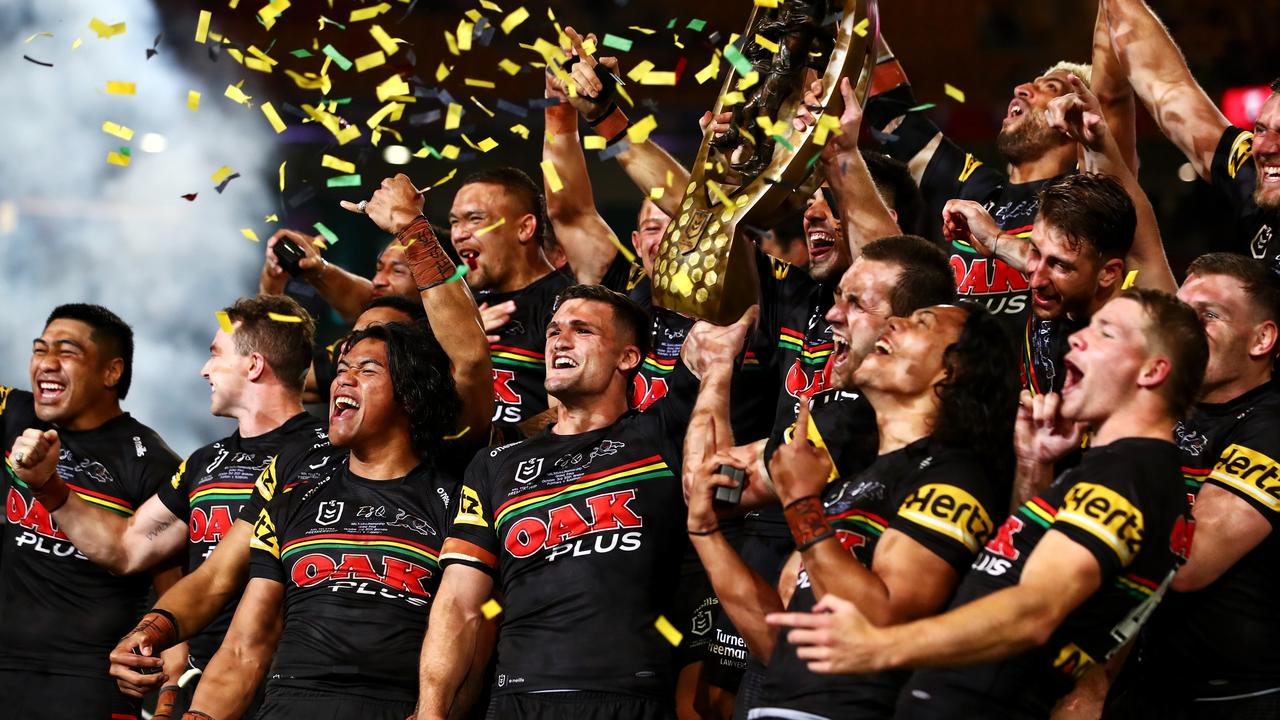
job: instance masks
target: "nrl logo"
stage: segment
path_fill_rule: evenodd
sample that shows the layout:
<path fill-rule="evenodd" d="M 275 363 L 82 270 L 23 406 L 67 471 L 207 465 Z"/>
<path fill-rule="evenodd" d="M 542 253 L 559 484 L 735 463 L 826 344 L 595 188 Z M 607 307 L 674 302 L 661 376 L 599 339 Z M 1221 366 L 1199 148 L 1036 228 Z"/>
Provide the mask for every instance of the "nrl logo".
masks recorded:
<path fill-rule="evenodd" d="M 320 503 L 316 519 L 316 522 L 321 525 L 332 525 L 336 523 L 340 520 L 344 507 L 344 501 L 324 501 Z"/>
<path fill-rule="evenodd" d="M 538 458 L 522 461 L 517 467 L 514 478 L 518 482 L 523 484 L 528 483 L 536 479 L 542 473 L 543 458 Z"/>

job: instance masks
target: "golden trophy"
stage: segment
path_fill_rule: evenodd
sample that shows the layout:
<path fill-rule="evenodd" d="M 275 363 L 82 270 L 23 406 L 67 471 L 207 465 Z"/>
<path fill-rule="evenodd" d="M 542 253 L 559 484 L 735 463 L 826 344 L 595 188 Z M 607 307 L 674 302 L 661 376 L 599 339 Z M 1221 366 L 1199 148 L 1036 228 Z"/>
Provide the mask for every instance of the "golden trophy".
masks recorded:
<path fill-rule="evenodd" d="M 820 117 L 837 118 L 843 111 L 843 99 L 838 89 L 839 79 L 857 73 L 857 97 L 864 102 L 872 73 L 879 26 L 876 0 L 839 0 L 787 0 L 772 8 L 754 4 L 740 52 L 731 46 L 724 55 L 739 71 L 729 71 L 713 111 L 715 116 L 732 107 L 733 127 L 718 138 L 706 131 L 676 218 L 668 226 L 655 259 L 652 293 L 654 303 L 674 311 L 724 325 L 736 321 L 759 297 L 753 244 L 736 231 L 740 225 L 772 226 L 778 210 L 792 193 L 812 194 L 821 180 L 809 177 L 831 123 L 830 119 L 798 132 L 791 125 L 805 97 L 807 68 L 813 68 L 823 82 Z"/>

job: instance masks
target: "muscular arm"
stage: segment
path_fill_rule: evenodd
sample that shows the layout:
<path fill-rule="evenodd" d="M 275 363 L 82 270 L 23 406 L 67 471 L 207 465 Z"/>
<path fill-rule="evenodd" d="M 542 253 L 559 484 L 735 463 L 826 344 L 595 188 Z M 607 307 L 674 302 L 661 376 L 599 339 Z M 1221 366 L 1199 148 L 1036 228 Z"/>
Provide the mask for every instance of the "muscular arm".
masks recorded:
<path fill-rule="evenodd" d="M 227 720 L 240 717 L 248 707 L 270 664 L 283 628 L 283 602 L 284 585 L 264 578 L 254 578 L 248 585 L 224 641 L 203 673 L 190 709 L 220 720 Z"/>
<path fill-rule="evenodd" d="M 1209 179 L 1214 155 L 1218 142 L 1229 123 L 1193 77 L 1184 58 L 1166 29 L 1146 3 L 1141 0 L 1101 0 L 1109 28 L 1112 46 L 1134 90 L 1166 136 L 1180 148 L 1202 178 Z"/>
<path fill-rule="evenodd" d="M 827 168 L 826 173 L 830 185 L 838 200 L 843 232 L 850 247 L 852 259 L 859 257 L 864 246 L 871 241 L 900 233 L 897 222 L 875 186 L 865 161 L 856 147 L 850 152 L 839 152 Z"/>
<path fill-rule="evenodd" d="M 71 540 L 79 551 L 95 563 L 118 575 L 132 574 L 152 567 L 163 560 L 175 556 L 185 548 L 188 533 L 186 525 L 169 510 L 157 496 L 153 495 L 131 517 L 125 518 L 85 501 L 72 492 L 66 502 L 52 514 L 59 527 Z"/>
<path fill-rule="evenodd" d="M 585 284 L 599 283 L 618 250 L 610 239 L 614 234 L 597 210 L 577 129 L 577 114 L 569 104 L 562 103 L 545 109 L 546 131 L 543 140 L 543 159 L 554 166 L 563 186 L 557 193 L 548 184 L 545 188 L 548 215 L 558 240 L 562 246 L 579 282 Z"/>
<path fill-rule="evenodd" d="M 879 541 L 874 552 L 871 568 L 866 567 L 834 538 L 814 544 L 803 552 L 803 561 L 817 600 L 830 593 L 851 600 L 872 624 L 879 626 L 895 625 L 932 614 L 948 600 L 958 580 L 955 570 L 940 557 L 903 533 L 889 528 Z"/>
<path fill-rule="evenodd" d="M 356 275 L 332 263 L 325 263 L 318 271 L 304 278 L 312 285 L 323 299 L 347 322 L 354 322 L 367 304 L 373 300 L 373 288 L 370 280 Z"/>
<path fill-rule="evenodd" d="M 1124 69 L 1112 47 L 1105 11 L 1100 0 L 1095 23 L 1091 64 L 1092 69 L 1090 87 L 1099 100 L 1104 117 L 1118 146 L 1125 164 L 1134 177 L 1138 175 L 1138 159 L 1136 145 L 1136 106 L 1133 93 Z"/>
<path fill-rule="evenodd" d="M 240 595 L 248 578 L 249 542 L 253 529 L 252 523 L 238 519 L 201 566 L 182 579 L 159 598 L 155 607 L 171 612 L 178 620 L 180 639 L 187 639 L 204 629 L 228 603 Z"/>
<path fill-rule="evenodd" d="M 667 187 L 667 172 L 672 174 L 671 188 L 678 189 L 686 187 L 690 178 L 690 172 L 682 166 L 667 152 L 651 140 L 638 144 L 632 144 L 617 156 L 619 164 L 639 189 L 647 195 L 652 187 Z M 664 213 L 673 218 L 679 217 L 679 207 L 684 193 L 668 191 L 664 193 L 662 198 L 653 201 Z"/>
<path fill-rule="evenodd" d="M 420 659 L 419 720 L 443 720 L 449 716 L 477 652 L 483 617 L 480 606 L 490 598 L 494 580 L 485 572 L 465 565 L 453 564 L 446 568 L 431 613 Z"/>
<path fill-rule="evenodd" d="M 762 663 L 767 664 L 777 639 L 777 630 L 765 624 L 766 614 L 783 610 L 783 605 L 778 591 L 747 565 L 721 532 L 705 536 L 691 536 L 691 541 L 707 573 L 721 606 L 745 641 L 751 654 Z"/>
<path fill-rule="evenodd" d="M 489 347 L 476 304 L 467 284 L 460 280 L 435 286 L 421 292 L 421 300 L 427 312 L 430 327 L 450 361 L 451 373 L 460 403 L 457 432 L 466 432 L 462 442 L 483 444 L 487 439 L 494 404 L 492 367 Z"/>
<path fill-rule="evenodd" d="M 1206 485 L 1201 490 L 1193 507 L 1193 515 L 1196 521 L 1195 538 L 1188 560 L 1175 576 L 1172 586 L 1175 591 L 1186 592 L 1202 589 L 1215 581 L 1246 554 L 1259 545 L 1272 531 L 1271 525 L 1265 517 L 1245 501 L 1229 492 L 1213 485 Z"/>

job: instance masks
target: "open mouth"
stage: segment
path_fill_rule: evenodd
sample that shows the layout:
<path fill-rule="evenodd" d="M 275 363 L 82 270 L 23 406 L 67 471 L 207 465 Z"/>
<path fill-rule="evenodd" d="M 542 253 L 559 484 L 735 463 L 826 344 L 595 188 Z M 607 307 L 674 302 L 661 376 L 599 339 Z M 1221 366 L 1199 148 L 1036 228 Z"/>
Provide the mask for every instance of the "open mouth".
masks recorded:
<path fill-rule="evenodd" d="M 459 250 L 459 256 L 467 265 L 469 270 L 475 270 L 478 265 L 479 252 L 473 249 Z"/>
<path fill-rule="evenodd" d="M 41 402 L 48 403 L 56 402 L 66 392 L 66 385 L 58 382 L 45 380 L 39 381 L 37 386 L 38 392 L 38 398 Z"/>
<path fill-rule="evenodd" d="M 1052 306 L 1058 302 L 1059 298 L 1057 295 L 1048 295 L 1044 294 L 1034 289 L 1031 294 L 1033 303 L 1038 307 L 1048 307 Z"/>
<path fill-rule="evenodd" d="M 1076 388 L 1082 380 L 1083 376 L 1083 372 L 1069 359 L 1064 359 L 1065 379 L 1062 390 L 1063 394 Z"/>
<path fill-rule="evenodd" d="M 816 230 L 810 232 L 807 237 L 808 249 L 810 257 L 815 259 L 828 255 L 836 243 L 837 238 L 832 234 L 823 230 Z"/>
<path fill-rule="evenodd" d="M 1009 104 L 1005 120 L 1008 121 L 1022 116 L 1027 110 L 1024 102 L 1020 99 L 1015 98 Z"/>
<path fill-rule="evenodd" d="M 334 397 L 331 417 L 336 420 L 346 419 L 355 415 L 360 407 L 359 402 L 350 396 L 343 395 L 339 395 Z"/>
<path fill-rule="evenodd" d="M 833 335 L 833 341 L 834 347 L 830 361 L 833 367 L 837 367 L 841 366 L 847 361 L 849 353 L 849 344 L 845 339 L 837 335 Z"/>
<path fill-rule="evenodd" d="M 891 343 L 882 337 L 875 342 L 874 349 L 874 353 L 878 355 L 891 355 L 893 350 Z"/>
<path fill-rule="evenodd" d="M 578 367 L 578 363 L 570 357 L 564 356 L 554 356 L 552 363 L 552 369 L 570 369 Z"/>

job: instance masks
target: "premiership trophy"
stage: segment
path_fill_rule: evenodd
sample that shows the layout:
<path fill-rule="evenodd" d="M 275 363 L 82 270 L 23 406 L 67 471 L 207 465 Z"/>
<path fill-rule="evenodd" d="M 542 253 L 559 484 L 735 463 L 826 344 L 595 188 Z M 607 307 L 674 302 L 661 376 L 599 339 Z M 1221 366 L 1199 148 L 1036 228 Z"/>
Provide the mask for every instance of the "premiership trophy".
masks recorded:
<path fill-rule="evenodd" d="M 856 91 L 860 101 L 865 99 L 875 61 L 875 47 L 879 29 L 876 0 L 837 0 L 786 0 L 771 8 L 755 3 L 738 57 L 730 58 L 731 63 L 750 62 L 751 72 L 729 72 L 713 111 L 715 116 L 732 107 L 733 127 L 718 138 L 706 132 L 677 214 L 666 230 L 654 262 L 652 296 L 656 305 L 722 325 L 736 321 L 757 299 L 759 291 L 752 243 L 735 232 L 740 225 L 772 225 L 778 210 L 792 193 L 812 194 L 821 181 L 809 177 L 822 145 L 815 140 L 819 125 L 796 132 L 791 123 L 804 100 L 806 68 L 813 68 L 824 82 L 820 116 L 839 118 L 844 104 L 837 85 L 843 76 L 857 77 Z"/>

